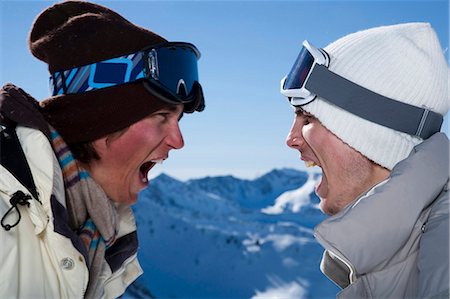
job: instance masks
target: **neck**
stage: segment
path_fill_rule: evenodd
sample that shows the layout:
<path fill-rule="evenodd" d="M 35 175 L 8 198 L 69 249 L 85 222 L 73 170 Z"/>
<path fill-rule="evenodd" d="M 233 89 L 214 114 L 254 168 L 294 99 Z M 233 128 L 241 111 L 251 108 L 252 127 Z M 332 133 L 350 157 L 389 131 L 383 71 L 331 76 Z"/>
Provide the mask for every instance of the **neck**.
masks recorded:
<path fill-rule="evenodd" d="M 381 166 L 372 162 L 372 173 L 368 180 L 367 185 L 369 188 L 366 190 L 368 191 L 380 183 L 389 178 L 391 172 L 388 169 Z"/>

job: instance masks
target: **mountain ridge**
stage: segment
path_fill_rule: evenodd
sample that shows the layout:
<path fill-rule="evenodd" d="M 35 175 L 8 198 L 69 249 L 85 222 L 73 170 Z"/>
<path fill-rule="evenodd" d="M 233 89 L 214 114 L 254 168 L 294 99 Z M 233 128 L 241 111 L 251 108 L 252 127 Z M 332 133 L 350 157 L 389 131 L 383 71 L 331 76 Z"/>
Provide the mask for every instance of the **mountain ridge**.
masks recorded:
<path fill-rule="evenodd" d="M 241 179 L 230 176 L 206 177 L 182 182 L 163 173 L 149 182 L 149 187 L 140 194 L 138 202 L 133 208 L 137 222 L 140 245 L 139 258 L 145 273 L 130 290 L 124 298 L 134 298 L 132 294 L 151 294 L 157 298 L 258 298 L 270 295 L 285 298 L 333 298 L 337 288 L 320 273 L 319 266 L 322 249 L 313 237 L 313 226 L 325 218 L 318 208 L 318 199 L 313 193 L 318 176 L 292 169 L 275 169 L 253 180 Z"/>

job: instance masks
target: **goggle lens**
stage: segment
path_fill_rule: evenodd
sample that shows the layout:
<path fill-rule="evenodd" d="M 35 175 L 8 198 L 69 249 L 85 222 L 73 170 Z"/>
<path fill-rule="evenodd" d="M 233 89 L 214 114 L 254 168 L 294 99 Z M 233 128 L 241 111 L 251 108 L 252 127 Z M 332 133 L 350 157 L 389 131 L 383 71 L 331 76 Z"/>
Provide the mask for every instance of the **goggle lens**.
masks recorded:
<path fill-rule="evenodd" d="M 306 48 L 303 46 L 295 62 L 284 83 L 283 89 L 287 90 L 292 89 L 300 89 L 303 85 L 312 67 L 314 62 L 314 58 Z"/>
<path fill-rule="evenodd" d="M 186 47 L 170 47 L 166 48 L 160 48 L 149 54 L 150 56 L 155 54 L 156 51 L 158 65 L 157 74 L 153 78 L 173 93 L 182 97 L 185 97 L 190 94 L 194 86 L 194 82 L 198 81 L 197 57 L 194 51 Z"/>

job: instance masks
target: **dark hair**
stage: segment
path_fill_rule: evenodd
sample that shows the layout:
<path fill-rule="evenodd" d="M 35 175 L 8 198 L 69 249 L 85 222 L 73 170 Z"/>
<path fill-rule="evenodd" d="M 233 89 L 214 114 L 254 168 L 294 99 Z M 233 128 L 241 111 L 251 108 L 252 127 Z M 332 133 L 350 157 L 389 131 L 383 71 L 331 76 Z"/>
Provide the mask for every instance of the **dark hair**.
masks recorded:
<path fill-rule="evenodd" d="M 89 164 L 93 160 L 100 160 L 100 156 L 93 146 L 93 141 L 88 141 L 90 142 L 68 143 L 67 144 L 74 158 L 79 161 L 83 163 Z M 108 143 L 116 139 L 124 134 L 130 127 L 125 128 L 110 134 L 106 136 Z"/>
<path fill-rule="evenodd" d="M 99 155 L 95 149 L 92 142 L 81 142 L 79 143 L 69 143 L 67 144 L 74 158 L 79 161 L 83 163 L 89 164 L 92 160 L 100 160 L 100 156 Z"/>

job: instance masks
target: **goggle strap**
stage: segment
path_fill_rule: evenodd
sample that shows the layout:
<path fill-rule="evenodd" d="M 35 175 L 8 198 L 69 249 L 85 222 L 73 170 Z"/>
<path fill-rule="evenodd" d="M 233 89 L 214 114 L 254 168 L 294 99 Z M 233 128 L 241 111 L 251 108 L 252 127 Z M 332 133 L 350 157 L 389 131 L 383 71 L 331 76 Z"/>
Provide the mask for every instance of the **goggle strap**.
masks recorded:
<path fill-rule="evenodd" d="M 443 121 L 443 116 L 427 109 L 421 108 L 391 99 L 369 90 L 338 75 L 329 70 L 324 65 L 315 65 L 313 70 L 305 86 L 309 90 L 333 104 L 353 114 L 375 123 L 389 128 L 425 139 L 437 132 L 439 132 Z"/>
<path fill-rule="evenodd" d="M 57 95 L 57 89 L 56 76 L 54 72 L 52 75 L 51 73 L 51 78 L 50 82 L 51 86 L 50 85 L 51 95 L 53 96 Z"/>
<path fill-rule="evenodd" d="M 66 79 L 64 73 L 65 72 L 61 72 L 60 74 L 62 83 L 62 87 L 64 95 L 66 93 L 67 93 Z"/>

